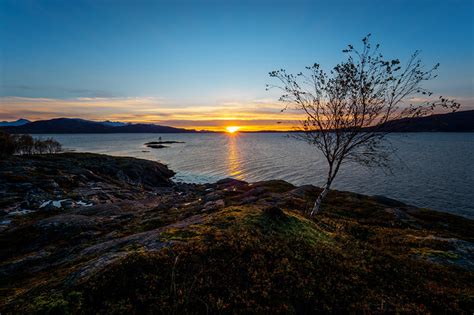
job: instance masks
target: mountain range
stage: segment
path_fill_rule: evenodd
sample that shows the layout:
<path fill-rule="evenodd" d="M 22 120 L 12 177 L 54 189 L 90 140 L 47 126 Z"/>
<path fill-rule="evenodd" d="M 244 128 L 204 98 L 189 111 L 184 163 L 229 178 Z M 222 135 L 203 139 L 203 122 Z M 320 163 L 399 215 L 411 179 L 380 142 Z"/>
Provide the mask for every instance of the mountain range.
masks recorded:
<path fill-rule="evenodd" d="M 467 111 L 460 111 L 443 114 L 439 114 L 421 117 L 403 119 L 390 121 L 385 124 L 382 129 L 386 128 L 388 130 L 395 130 L 399 132 L 474 132 L 474 110 L 469 110 Z"/>
<path fill-rule="evenodd" d="M 18 120 L 10 122 L 8 121 L 1 121 L 0 123 L 0 127 L 17 126 L 19 126 L 27 124 L 32 122 L 26 119 L 18 119 Z"/>
<path fill-rule="evenodd" d="M 98 122 L 76 118 L 56 118 L 56 119 L 36 121 L 34 122 L 24 119 L 19 119 L 12 122 L 0 121 L 0 128 L 10 133 L 49 134 L 80 133 L 191 133 L 202 132 L 191 129 L 187 129 L 151 124 L 138 124 L 108 121 Z M 392 129 L 402 132 L 474 132 L 474 110 L 461 111 L 445 114 L 440 114 L 423 117 L 414 118 L 391 121 L 385 124 L 384 128 L 388 130 Z"/>
<path fill-rule="evenodd" d="M 75 118 L 56 118 L 56 119 L 36 121 L 18 125 L 12 125 L 12 124 L 0 126 L 0 128 L 8 132 L 13 133 L 44 134 L 56 134 L 79 133 L 192 133 L 198 131 L 151 124 L 136 124 L 117 122 L 106 121 L 104 122 L 98 122 Z"/>

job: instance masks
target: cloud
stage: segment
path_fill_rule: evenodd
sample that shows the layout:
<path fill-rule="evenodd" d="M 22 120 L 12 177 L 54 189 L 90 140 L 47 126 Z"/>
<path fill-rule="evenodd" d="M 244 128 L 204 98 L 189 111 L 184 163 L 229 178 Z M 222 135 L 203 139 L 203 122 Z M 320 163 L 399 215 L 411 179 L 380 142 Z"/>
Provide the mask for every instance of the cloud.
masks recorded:
<path fill-rule="evenodd" d="M 106 120 L 120 121 L 138 123 L 153 123 L 181 127 L 199 129 L 222 130 L 225 126 L 232 125 L 242 126 L 249 130 L 275 129 L 284 130 L 290 129 L 304 118 L 300 113 L 290 110 L 281 113 L 282 103 L 267 99 L 260 99 L 243 102 L 225 102 L 209 105 L 191 105 L 173 104 L 167 99 L 156 97 L 85 97 L 66 99 L 15 97 L 0 97 L 0 120 L 14 120 L 20 118 L 25 118 L 31 120 L 38 120 L 62 117 L 70 117 L 87 119 L 99 121 Z M 474 109 L 474 98 L 464 98 L 459 100 L 463 106 L 461 110 Z M 416 98 L 417 102 L 422 101 Z"/>
<path fill-rule="evenodd" d="M 109 120 L 139 123 L 153 123 L 184 127 L 203 129 L 208 128 L 212 129 L 221 128 L 226 125 L 233 124 L 252 127 L 253 130 L 260 127 L 268 129 L 272 126 L 282 130 L 285 124 L 278 123 L 283 120 L 288 121 L 299 120 L 301 116 L 290 111 L 284 114 L 281 113 L 282 104 L 271 100 L 257 100 L 246 102 L 227 102 L 211 105 L 186 105 L 170 104 L 166 99 L 155 97 L 135 97 L 119 98 L 97 97 L 84 97 L 69 99 L 14 97 L 0 97 L 0 119 L 10 119 L 25 118 L 31 120 L 38 120 L 62 117 L 74 117 L 95 120 Z"/>

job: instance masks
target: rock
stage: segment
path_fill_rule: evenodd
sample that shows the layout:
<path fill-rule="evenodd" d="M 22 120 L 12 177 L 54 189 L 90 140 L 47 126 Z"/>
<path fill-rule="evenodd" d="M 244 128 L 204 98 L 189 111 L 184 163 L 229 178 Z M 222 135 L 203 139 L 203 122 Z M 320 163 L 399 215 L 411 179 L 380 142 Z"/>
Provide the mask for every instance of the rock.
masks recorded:
<path fill-rule="evenodd" d="M 219 189 L 226 188 L 237 186 L 246 186 L 247 184 L 247 182 L 231 178 L 226 178 L 216 182 L 217 185 Z"/>
<path fill-rule="evenodd" d="M 77 202 L 76 205 L 80 207 L 89 207 L 93 206 L 93 203 L 91 202 L 89 202 L 81 200 Z"/>
<path fill-rule="evenodd" d="M 115 194 L 119 193 L 132 198 L 141 198 L 137 190 L 147 189 L 152 190 L 158 187 L 170 187 L 174 184 L 170 179 L 175 173 L 162 164 L 152 161 L 121 157 L 112 157 L 103 155 L 83 153 L 66 153 L 53 155 L 15 156 L 5 160 L 0 165 L 0 191 L 2 195 L 0 205 L 1 209 L 17 208 L 49 210 L 53 208 L 71 208 L 71 204 L 63 205 L 65 199 L 78 200 L 82 199 L 107 201 L 116 199 Z M 18 177 L 14 174 L 23 174 Z M 46 205 L 46 201 L 52 201 Z"/>
<path fill-rule="evenodd" d="M 87 280 L 91 276 L 96 274 L 119 259 L 126 256 L 128 254 L 125 252 L 120 252 L 118 253 L 110 253 L 102 255 L 88 263 L 77 271 L 71 274 L 65 282 L 69 285 L 76 285 L 81 283 Z"/>
<path fill-rule="evenodd" d="M 225 206 L 225 204 L 224 200 L 220 199 L 216 201 L 210 201 L 204 204 L 202 212 L 203 211 L 209 211 L 216 210 Z"/>
<path fill-rule="evenodd" d="M 318 195 L 320 189 L 312 185 L 302 185 L 304 186 L 300 186 L 288 192 L 290 194 L 297 197 L 301 198 L 305 198 L 311 196 L 317 196 L 317 193 Z"/>
<path fill-rule="evenodd" d="M 203 199 L 205 202 L 214 201 L 221 199 L 224 197 L 224 193 L 218 191 L 216 192 L 212 192 L 208 194 L 206 194 L 203 198 Z"/>
<path fill-rule="evenodd" d="M 295 188 L 295 186 L 285 181 L 281 180 L 267 180 L 269 181 L 264 181 L 252 183 L 252 186 L 255 188 L 262 187 L 269 191 L 279 193 L 286 192 Z"/>
<path fill-rule="evenodd" d="M 237 204 L 243 205 L 248 204 L 252 204 L 258 201 L 259 200 L 258 197 L 254 196 L 247 196 L 249 197 L 240 198 L 239 203 Z"/>
<path fill-rule="evenodd" d="M 224 312 L 247 301 L 257 311 L 275 313 L 310 310 L 341 311 L 346 307 L 367 312 L 392 311 L 379 307 L 381 297 L 392 296 L 389 307 L 415 312 L 460 309 L 470 301 L 474 252 L 473 221 L 455 216 L 407 206 L 387 206 L 393 201 L 333 190 L 321 215 L 313 219 L 303 216 L 320 189 L 310 185 L 297 187 L 282 181 L 268 181 L 251 184 L 233 179 L 225 179 L 213 184 L 175 184 L 169 179 L 174 173 L 162 164 L 134 159 L 70 153 L 56 156 L 15 157 L 0 164 L 0 277 L 5 298 L 0 299 L 0 313 L 45 313 L 58 303 L 65 303 L 71 312 L 88 313 L 161 311 L 160 301 L 170 301 L 169 288 L 176 284 L 176 290 L 192 287 L 196 289 L 190 299 L 212 297 L 215 302 L 209 313 L 222 311 L 220 299 L 226 303 L 230 291 L 238 300 L 231 300 Z M 72 291 L 83 297 L 79 304 L 67 299 Z M 52 184 L 51 180 L 60 186 L 50 190 L 43 190 L 43 182 Z M 437 289 L 436 300 L 430 296 L 432 287 Z M 49 297 L 58 295 L 62 298 L 49 303 Z M 418 282 L 414 275 L 423 275 L 424 281 Z M 301 282 L 309 291 L 301 292 Z M 347 299 L 336 299 L 342 292 Z M 311 294 L 306 292 L 317 292 L 318 300 Z M 293 298 L 295 292 L 300 292 L 299 298 Z M 40 209 L 36 214 L 27 209 Z M 367 279 L 367 265 L 371 271 Z"/>
<path fill-rule="evenodd" d="M 185 143 L 186 142 L 178 141 L 151 141 L 153 142 L 148 142 L 144 144 L 148 146 L 152 145 L 156 145 L 169 144 L 181 143 Z"/>
<path fill-rule="evenodd" d="M 404 211 L 398 208 L 387 208 L 384 210 L 388 213 L 392 214 L 396 221 L 414 221 L 414 218 L 409 215 Z"/>
<path fill-rule="evenodd" d="M 61 214 L 38 221 L 34 226 L 45 233 L 50 234 L 54 234 L 60 237 L 76 234 L 81 231 L 84 231 L 96 228 L 98 223 L 96 219 L 91 217 L 81 215 L 69 214 Z"/>
<path fill-rule="evenodd" d="M 8 213 L 8 216 L 21 216 L 30 214 L 34 212 L 36 212 L 35 211 L 27 209 L 20 209 L 22 208 L 15 210 Z"/>
<path fill-rule="evenodd" d="M 149 145 L 146 146 L 153 149 L 158 149 L 167 148 L 168 146 L 157 144 L 151 144 Z"/>
<path fill-rule="evenodd" d="M 264 194 L 268 193 L 268 190 L 263 187 L 253 187 L 252 185 L 252 188 L 240 196 L 241 198 L 258 197 Z"/>
<path fill-rule="evenodd" d="M 57 208 L 61 208 L 63 207 L 62 203 L 65 201 L 67 201 L 67 199 L 60 199 L 62 200 L 58 200 L 52 201 L 52 205 Z"/>
<path fill-rule="evenodd" d="M 68 199 L 62 202 L 62 207 L 65 209 L 72 209 L 74 206 L 74 202 L 72 200 Z"/>
<path fill-rule="evenodd" d="M 376 201 L 390 207 L 402 207 L 407 205 L 397 200 L 393 199 L 380 195 L 375 195 L 371 197 Z"/>

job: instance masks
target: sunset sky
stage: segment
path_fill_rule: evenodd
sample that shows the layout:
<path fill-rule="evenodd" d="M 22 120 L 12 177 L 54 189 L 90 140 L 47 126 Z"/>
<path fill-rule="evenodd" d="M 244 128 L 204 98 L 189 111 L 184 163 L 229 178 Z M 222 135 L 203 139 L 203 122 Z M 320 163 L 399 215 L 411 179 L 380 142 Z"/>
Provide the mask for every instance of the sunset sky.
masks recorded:
<path fill-rule="evenodd" d="M 268 71 L 283 68 L 296 72 L 317 61 L 328 68 L 343 59 L 342 49 L 349 43 L 356 43 L 369 32 L 375 42 L 380 42 L 387 57 L 405 60 L 417 48 L 427 66 L 440 62 L 439 78 L 427 86 L 438 94 L 455 98 L 467 109 L 474 109 L 474 4 L 473 0 L 459 1 L 158 1 L 54 1 L 0 0 L 0 120 L 14 120 L 21 118 L 36 120 L 60 117 L 74 117 L 88 119 L 155 123 L 180 127 L 218 130 L 230 125 L 242 126 L 243 130 L 270 129 L 288 129 L 299 116 L 291 113 L 281 113 L 282 104 L 278 103 L 278 91 L 265 91 L 265 84 L 271 82 Z"/>

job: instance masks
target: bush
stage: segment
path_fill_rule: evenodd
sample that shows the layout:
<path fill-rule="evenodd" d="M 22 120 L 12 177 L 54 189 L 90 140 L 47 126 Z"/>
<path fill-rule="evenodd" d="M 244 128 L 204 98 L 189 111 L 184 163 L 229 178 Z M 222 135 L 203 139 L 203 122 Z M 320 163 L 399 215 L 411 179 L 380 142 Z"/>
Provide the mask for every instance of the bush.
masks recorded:
<path fill-rule="evenodd" d="M 22 135 L 18 137 L 17 142 L 17 149 L 15 153 L 21 155 L 30 155 L 34 153 L 35 149 L 34 139 L 29 135 Z"/>
<path fill-rule="evenodd" d="M 55 140 L 51 138 L 49 138 L 41 142 L 44 144 L 45 152 L 45 153 L 52 154 L 57 153 L 62 151 L 62 147 L 60 143 Z"/>
<path fill-rule="evenodd" d="M 11 155 L 15 153 L 16 151 L 16 147 L 17 143 L 15 137 L 5 132 L 1 131 L 0 132 L 0 156 L 2 157 Z"/>
<path fill-rule="evenodd" d="M 0 131 L 0 156 L 4 157 L 14 155 L 14 154 L 21 155 L 46 154 L 52 154 L 61 152 L 62 148 L 61 144 L 52 138 L 48 138 L 45 140 L 33 139 L 32 135 L 11 135 L 5 132 Z"/>

